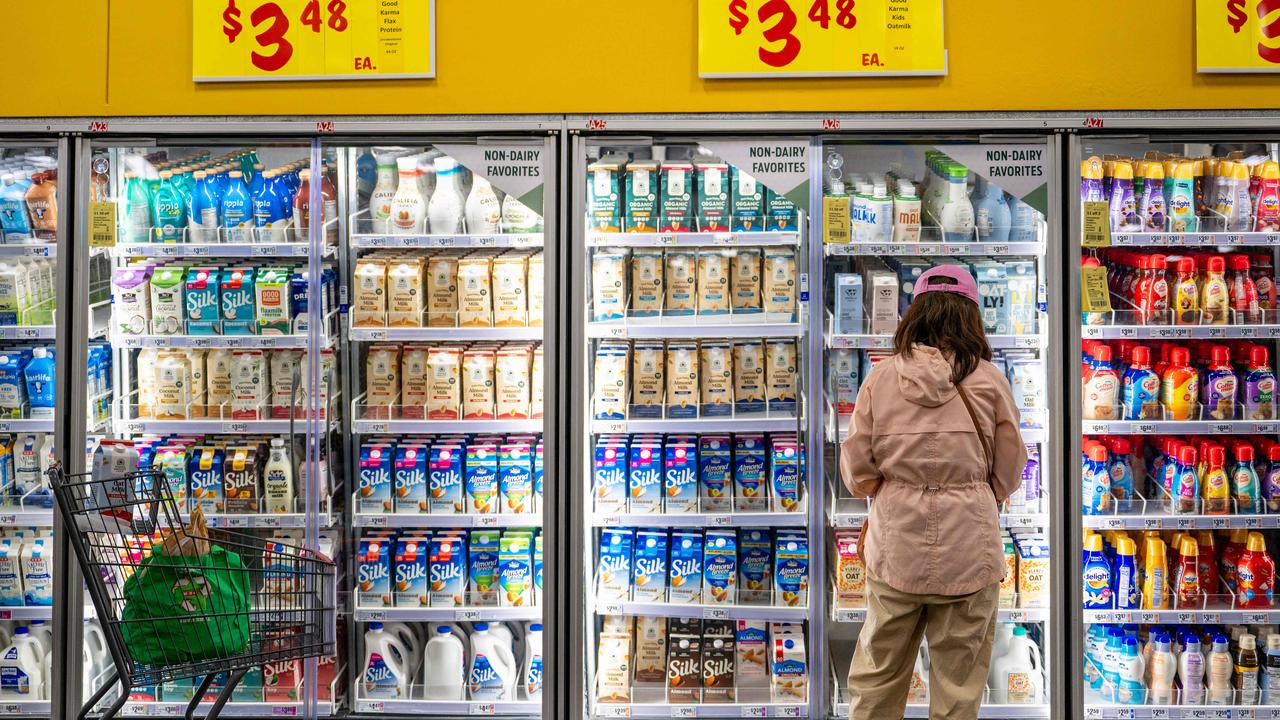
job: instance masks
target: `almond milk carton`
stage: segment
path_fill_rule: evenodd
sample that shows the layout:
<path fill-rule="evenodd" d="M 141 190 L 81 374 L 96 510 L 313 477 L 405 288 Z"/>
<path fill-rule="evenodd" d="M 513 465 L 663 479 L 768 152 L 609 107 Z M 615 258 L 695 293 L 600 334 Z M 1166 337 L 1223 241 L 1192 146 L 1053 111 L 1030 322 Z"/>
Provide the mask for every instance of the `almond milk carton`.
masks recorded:
<path fill-rule="evenodd" d="M 489 327 L 493 326 L 492 283 L 492 257 L 485 255 L 464 257 L 458 264 L 458 282 L 460 290 L 458 300 L 458 326 L 463 327 Z"/>
<path fill-rule="evenodd" d="M 449 420 L 456 420 L 461 418 L 462 399 L 461 394 L 461 367 L 462 351 L 459 347 L 432 347 L 428 352 L 428 367 L 430 379 L 427 413 L 428 419 Z"/>
<path fill-rule="evenodd" d="M 425 419 L 430 395 L 429 352 L 427 347 L 419 345 L 408 345 L 403 348 L 401 359 L 401 417 L 408 419 Z"/>
<path fill-rule="evenodd" d="M 394 345 L 374 345 L 369 349 L 366 361 L 366 417 L 386 419 L 395 416 L 391 409 L 400 403 L 400 348 Z"/>
<path fill-rule="evenodd" d="M 466 350 L 462 357 L 462 381 L 463 415 L 464 419 L 495 419 L 496 411 L 495 386 L 495 353 L 491 350 Z"/>
<path fill-rule="evenodd" d="M 544 355 L 543 346 L 540 344 L 533 348 L 530 376 L 531 385 L 530 390 L 530 419 L 542 419 L 544 415 Z"/>
<path fill-rule="evenodd" d="M 495 376 L 496 382 L 496 409 L 498 419 L 530 419 L 531 353 L 528 347 L 513 347 L 498 351 L 496 358 Z"/>
<path fill-rule="evenodd" d="M 387 268 L 384 260 L 373 257 L 357 259 L 355 273 L 355 296 L 352 305 L 353 323 L 355 327 L 384 327 L 387 323 Z"/>
<path fill-rule="evenodd" d="M 525 256 L 506 255 L 495 258 L 492 268 L 493 300 L 493 324 L 497 327 L 517 327 L 527 325 L 527 306 L 528 294 L 526 284 L 526 273 Z"/>
<path fill-rule="evenodd" d="M 541 327 L 544 323 L 544 311 L 545 281 L 543 253 L 539 251 L 528 257 L 526 278 L 528 314 L 528 325 L 534 327 Z"/>
<path fill-rule="evenodd" d="M 427 325 L 433 327 L 453 327 L 458 325 L 458 258 L 450 255 L 434 255 L 427 260 L 427 306 L 428 310 Z"/>
<path fill-rule="evenodd" d="M 425 305 L 425 268 L 422 258 L 403 258 L 390 264 L 387 271 L 387 327 L 421 327 Z"/>
<path fill-rule="evenodd" d="M 697 306 L 697 292 L 696 283 L 697 261 L 695 252 L 679 250 L 674 250 L 666 252 L 664 273 L 665 295 L 665 315 L 681 316 L 694 314 Z"/>
<path fill-rule="evenodd" d="M 698 290 L 698 315 L 713 315 L 728 314 L 731 305 L 730 290 L 730 254 L 721 249 L 705 249 L 698 252 L 697 286 Z"/>

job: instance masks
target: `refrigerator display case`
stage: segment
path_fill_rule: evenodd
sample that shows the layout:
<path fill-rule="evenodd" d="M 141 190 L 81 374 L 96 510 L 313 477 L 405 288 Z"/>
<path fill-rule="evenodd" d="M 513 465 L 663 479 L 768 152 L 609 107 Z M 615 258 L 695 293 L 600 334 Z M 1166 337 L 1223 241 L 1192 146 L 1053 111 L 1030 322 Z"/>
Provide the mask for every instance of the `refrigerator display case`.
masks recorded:
<path fill-rule="evenodd" d="M 0 138 L 0 377 L 0 548 L 0 643 L 6 651 L 19 628 L 35 639 L 40 665 L 30 672 L 26 686 L 0 678 L 0 713 L 10 716 L 49 716 L 57 692 L 53 668 L 63 660 L 55 653 L 54 619 L 66 609 L 55 589 L 57 574 L 52 492 L 42 471 L 62 456 L 67 440 L 59 431 L 54 410 L 66 375 L 64 338 L 58 337 L 55 324 L 60 312 L 57 293 L 66 269 L 58 264 L 70 245 L 66 215 L 70 156 L 66 140 Z"/>
<path fill-rule="evenodd" d="M 1001 586 L 993 664 L 979 717 L 1049 718 L 1054 659 L 1064 645 L 1055 632 L 1050 608 L 1058 581 L 1052 565 L 1061 551 L 1055 542 L 1059 468 L 1057 368 L 1054 242 L 1054 137 L 981 142 L 975 137 L 894 137 L 825 140 L 814 182 L 820 184 L 820 196 L 815 198 L 813 242 L 819 248 L 810 349 L 820 364 L 814 369 L 809 405 L 821 419 L 816 457 L 820 514 L 826 533 L 814 552 L 823 554 L 825 586 L 815 604 L 826 609 L 819 619 L 830 693 L 825 711 L 838 718 L 849 716 L 847 676 L 859 633 L 866 618 L 866 571 L 856 541 L 869 510 L 868 500 L 853 498 L 838 475 L 839 444 L 847 437 L 859 387 L 875 363 L 892 355 L 893 335 L 912 298 L 913 280 L 930 267 L 948 263 L 966 267 L 978 281 L 983 320 L 996 365 L 1007 375 L 1022 417 L 1021 431 L 1030 457 L 1020 488 L 999 510 L 1008 576 Z M 929 658 L 925 641 L 915 664 L 906 717 L 928 717 Z"/>
<path fill-rule="evenodd" d="M 814 561 L 821 538 L 813 526 L 811 371 L 808 341 L 810 255 L 808 206 L 812 145 L 807 137 L 662 136 L 637 138 L 579 137 L 573 149 L 572 196 L 574 235 L 571 299 L 573 418 L 569 457 L 576 522 L 582 524 L 572 552 L 584 555 L 570 603 L 577 649 L 584 653 L 581 677 L 573 679 L 587 717 L 810 717 L 819 653 L 811 619 L 819 600 Z"/>
<path fill-rule="evenodd" d="M 70 331 L 88 344 L 77 348 L 76 364 L 87 369 L 89 429 L 80 455 L 69 462 L 72 472 L 86 471 L 100 454 L 124 457 L 130 466 L 160 468 L 184 518 L 200 512 L 215 539 L 220 528 L 235 528 L 258 536 L 266 549 L 275 543 L 309 547 L 337 560 L 344 573 L 342 519 L 347 494 L 341 449 L 342 357 L 338 352 L 339 316 L 335 163 L 322 161 L 319 146 L 306 140 L 149 139 L 81 142 L 78 191 L 84 191 L 82 243 L 76 257 L 74 303 L 86 312 Z M 235 690 L 225 714 L 258 716 L 301 711 L 327 717 L 345 697 L 346 656 L 277 663 L 253 669 Z M 124 716 L 183 714 L 199 684 L 188 680 L 132 689 L 122 708 Z M 86 695 L 112 679 L 111 659 L 100 651 L 79 669 L 78 685 Z M 88 616 L 79 641 L 87 650 L 101 633 Z M 105 693 L 100 709 L 121 700 L 118 689 Z M 140 535 L 137 553 L 145 557 L 151 541 Z M 222 685 L 217 680 L 204 699 L 213 700 Z"/>
<path fill-rule="evenodd" d="M 1280 717 L 1280 637 L 1273 595 L 1280 461 L 1273 371 L 1280 331 L 1275 292 L 1276 245 L 1280 244 L 1280 156 L 1274 135 L 1168 133 L 1137 137 L 1080 136 L 1071 143 L 1071 271 L 1080 273 L 1070 302 L 1080 301 L 1080 322 L 1071 322 L 1073 348 L 1080 348 L 1080 374 L 1067 364 L 1081 431 L 1070 433 L 1072 516 L 1080 518 L 1072 540 L 1083 550 L 1071 598 L 1077 643 L 1072 678 L 1088 718 Z"/>
<path fill-rule="evenodd" d="M 557 295 L 555 138 L 528 133 L 496 136 L 378 137 L 334 143 L 340 171 L 341 256 L 350 430 L 346 452 L 350 469 L 348 549 L 354 559 L 350 587 L 353 609 L 351 707 L 356 715 L 541 716 L 543 709 L 544 637 L 551 639 L 553 590 L 543 591 L 544 565 L 554 563 L 555 456 Z"/>

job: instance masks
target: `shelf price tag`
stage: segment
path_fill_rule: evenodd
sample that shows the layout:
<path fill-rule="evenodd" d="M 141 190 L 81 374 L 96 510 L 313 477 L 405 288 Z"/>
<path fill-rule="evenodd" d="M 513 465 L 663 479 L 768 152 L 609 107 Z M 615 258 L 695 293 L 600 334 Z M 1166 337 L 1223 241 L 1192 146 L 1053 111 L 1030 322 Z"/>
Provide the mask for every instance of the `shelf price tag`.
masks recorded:
<path fill-rule="evenodd" d="M 1168 708 L 1152 708 L 1150 714 L 1151 720 L 1168 720 L 1170 716 Z"/>
<path fill-rule="evenodd" d="M 474 621 L 482 619 L 482 612 L 478 609 L 465 609 L 456 611 L 455 615 L 455 619 L 461 621 Z"/>
<path fill-rule="evenodd" d="M 496 527 L 498 524 L 498 516 L 494 515 L 479 515 L 474 518 L 474 525 L 477 527 Z"/>
<path fill-rule="evenodd" d="M 496 711 L 496 707 L 494 703 L 472 703 L 469 707 L 469 715 L 493 715 Z"/>
<path fill-rule="evenodd" d="M 631 707 L 628 705 L 620 705 L 600 704 L 595 707 L 595 713 L 597 717 L 606 718 L 631 718 Z"/>
<path fill-rule="evenodd" d="M 1089 248 L 1110 246 L 1112 243 L 1108 202 L 1093 201 L 1082 203 L 1083 231 L 1082 245 Z"/>
<path fill-rule="evenodd" d="M 729 618 L 729 614 L 727 610 L 723 608 L 708 607 L 703 609 L 703 619 L 716 620 L 724 620 Z"/>
<path fill-rule="evenodd" d="M 764 718 L 768 716 L 766 707 L 762 706 L 743 706 L 741 709 L 740 717 L 745 718 Z"/>
<path fill-rule="evenodd" d="M 272 708 L 272 715 L 279 717 L 281 716 L 286 717 L 296 717 L 298 714 L 298 706 L 276 706 Z"/>
<path fill-rule="evenodd" d="M 697 706 L 691 705 L 673 705 L 670 709 L 670 717 L 675 718 L 697 718 Z"/>

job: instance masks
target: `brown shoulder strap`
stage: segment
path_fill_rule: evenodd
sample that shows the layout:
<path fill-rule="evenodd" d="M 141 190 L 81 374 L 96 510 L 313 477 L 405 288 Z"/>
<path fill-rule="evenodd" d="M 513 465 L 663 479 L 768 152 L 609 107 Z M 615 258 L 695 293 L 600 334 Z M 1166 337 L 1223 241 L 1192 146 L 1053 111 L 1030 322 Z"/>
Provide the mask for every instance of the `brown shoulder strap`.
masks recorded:
<path fill-rule="evenodd" d="M 989 482 L 993 469 L 993 452 L 989 440 L 983 431 L 979 422 L 975 411 L 968 395 L 961 384 L 956 385 L 958 393 L 964 404 L 969 414 L 975 428 L 976 433 L 982 446 L 987 465 L 987 478 Z"/>

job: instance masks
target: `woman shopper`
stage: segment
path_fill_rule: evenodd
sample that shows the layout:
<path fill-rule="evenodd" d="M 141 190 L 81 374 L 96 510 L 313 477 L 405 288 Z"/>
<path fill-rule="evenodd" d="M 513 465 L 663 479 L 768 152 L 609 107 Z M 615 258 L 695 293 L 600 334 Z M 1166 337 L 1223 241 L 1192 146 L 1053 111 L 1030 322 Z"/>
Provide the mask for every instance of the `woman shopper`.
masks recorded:
<path fill-rule="evenodd" d="M 1018 486 L 1028 457 L 1019 430 L 1020 415 L 1005 377 L 990 361 L 992 354 L 985 336 L 975 278 L 958 266 L 938 266 L 923 273 L 915 284 L 915 297 L 894 335 L 894 356 L 876 365 L 857 394 L 852 432 L 841 448 L 841 475 L 855 496 L 875 498 L 861 538 L 868 575 L 868 611 L 848 676 L 852 720 L 902 718 L 922 636 L 927 637 L 930 661 L 929 694 L 931 720 L 966 720 L 976 718 L 986 685 L 996 622 L 999 583 L 1005 575 L 998 507 Z"/>

